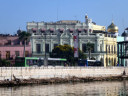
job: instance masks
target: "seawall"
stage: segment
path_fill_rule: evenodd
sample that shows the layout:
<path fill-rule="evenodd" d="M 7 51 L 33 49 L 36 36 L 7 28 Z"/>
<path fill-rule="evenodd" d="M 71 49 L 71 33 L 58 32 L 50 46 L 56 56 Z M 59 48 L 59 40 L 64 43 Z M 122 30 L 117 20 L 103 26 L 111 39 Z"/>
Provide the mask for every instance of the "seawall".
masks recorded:
<path fill-rule="evenodd" d="M 99 67 L 66 67 L 60 66 L 52 67 L 48 66 L 50 67 L 0 67 L 0 80 L 4 80 L 7 79 L 12 80 L 13 78 L 13 74 L 16 78 L 23 79 L 28 79 L 32 78 L 37 79 L 42 79 L 57 78 L 55 77 L 61 78 L 74 77 L 72 76 L 81 78 L 92 77 L 103 77 L 118 76 L 122 75 L 124 71 L 124 69 L 127 76 L 128 74 L 128 67 Z"/>

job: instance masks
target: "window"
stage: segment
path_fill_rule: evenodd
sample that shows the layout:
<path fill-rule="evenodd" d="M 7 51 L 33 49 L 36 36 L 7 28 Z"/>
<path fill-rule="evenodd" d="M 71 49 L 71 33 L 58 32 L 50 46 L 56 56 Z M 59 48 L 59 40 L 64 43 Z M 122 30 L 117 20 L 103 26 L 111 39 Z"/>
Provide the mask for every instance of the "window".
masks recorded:
<path fill-rule="evenodd" d="M 94 44 L 92 44 L 92 47 L 91 52 L 94 52 Z"/>
<path fill-rule="evenodd" d="M 113 53 L 113 44 L 111 47 L 111 53 Z"/>
<path fill-rule="evenodd" d="M 6 51 L 6 59 L 10 59 L 10 51 Z"/>
<path fill-rule="evenodd" d="M 108 58 L 106 58 L 106 67 L 108 64 Z"/>
<path fill-rule="evenodd" d="M 100 44 L 100 50 L 102 53 L 102 44 Z"/>
<path fill-rule="evenodd" d="M 87 43 L 86 47 L 87 45 L 87 51 L 89 51 L 90 50 L 93 54 L 94 50 L 94 44 L 92 43 Z"/>
<path fill-rule="evenodd" d="M 57 45 L 58 47 L 58 44 L 54 44 L 54 49 Z"/>
<path fill-rule="evenodd" d="M 15 51 L 15 56 L 18 57 L 19 55 L 19 51 Z"/>
<path fill-rule="evenodd" d="M 109 54 L 110 52 L 110 44 L 109 46 Z"/>
<path fill-rule="evenodd" d="M 116 53 L 116 44 L 114 47 L 114 53 Z"/>
<path fill-rule="evenodd" d="M 4 44 L 7 45 L 11 45 L 11 40 L 9 40 Z"/>
<path fill-rule="evenodd" d="M 8 40 L 8 45 L 11 45 L 11 40 Z"/>
<path fill-rule="evenodd" d="M 27 40 L 26 45 L 29 45 L 29 42 Z"/>
<path fill-rule="evenodd" d="M 45 44 L 45 49 L 46 53 L 49 53 L 49 44 Z"/>
<path fill-rule="evenodd" d="M 82 51 L 85 52 L 86 52 L 86 44 L 82 44 Z"/>
<path fill-rule="evenodd" d="M 36 51 L 37 53 L 41 53 L 41 44 L 36 44 Z"/>
<path fill-rule="evenodd" d="M 24 43 L 26 42 L 22 41 L 22 45 L 24 45 Z"/>
<path fill-rule="evenodd" d="M 28 57 L 29 56 L 29 52 L 27 51 L 25 51 L 25 56 Z"/>
<path fill-rule="evenodd" d="M 84 29 L 84 32 L 87 33 L 87 29 Z"/>
<path fill-rule="evenodd" d="M 106 45 L 106 52 L 107 54 L 107 49 L 108 45 Z"/>
<path fill-rule="evenodd" d="M 20 45 L 20 40 L 16 40 L 15 43 L 15 45 Z"/>
<path fill-rule="evenodd" d="M 109 57 L 109 65 L 111 65 L 111 59 Z"/>

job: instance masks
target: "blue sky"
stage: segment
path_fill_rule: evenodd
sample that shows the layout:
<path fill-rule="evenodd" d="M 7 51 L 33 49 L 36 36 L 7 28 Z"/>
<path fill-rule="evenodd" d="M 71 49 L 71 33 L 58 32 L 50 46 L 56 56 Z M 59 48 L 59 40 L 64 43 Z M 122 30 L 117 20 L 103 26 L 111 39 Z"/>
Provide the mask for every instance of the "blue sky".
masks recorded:
<path fill-rule="evenodd" d="M 48 22 L 62 20 L 78 20 L 82 22 L 86 21 L 85 20 L 85 14 L 87 13 L 89 18 L 92 18 L 93 21 L 96 22 L 97 25 L 102 25 L 108 27 L 106 26 L 110 25 L 111 21 L 114 20 L 114 22 L 119 28 L 119 34 L 121 34 L 128 25 L 128 11 L 127 13 L 128 8 L 127 3 L 128 5 L 128 0 L 0 0 L 0 33 L 14 34 L 19 28 L 19 26 L 22 30 L 26 30 L 26 22 L 36 21 L 37 22 L 43 21 Z"/>

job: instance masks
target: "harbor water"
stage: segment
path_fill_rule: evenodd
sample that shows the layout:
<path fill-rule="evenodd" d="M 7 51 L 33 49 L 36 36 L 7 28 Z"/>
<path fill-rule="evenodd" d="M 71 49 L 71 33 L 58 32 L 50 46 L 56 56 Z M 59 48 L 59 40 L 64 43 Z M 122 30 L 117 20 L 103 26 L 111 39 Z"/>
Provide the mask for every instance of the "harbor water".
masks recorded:
<path fill-rule="evenodd" d="M 94 82 L 82 83 L 78 83 L 72 84 L 74 83 L 60 84 L 44 85 L 34 85 L 14 87 L 0 87 L 0 96 L 128 96 L 128 81 L 124 81 L 126 80 L 122 81 L 112 81 Z"/>

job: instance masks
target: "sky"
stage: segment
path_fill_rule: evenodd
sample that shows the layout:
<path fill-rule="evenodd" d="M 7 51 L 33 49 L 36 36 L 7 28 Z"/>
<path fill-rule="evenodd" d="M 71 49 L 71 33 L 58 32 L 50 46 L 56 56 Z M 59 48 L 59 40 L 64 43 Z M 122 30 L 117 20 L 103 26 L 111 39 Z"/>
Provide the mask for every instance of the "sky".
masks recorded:
<path fill-rule="evenodd" d="M 93 22 L 96 22 L 97 26 L 98 25 L 106 26 L 106 29 L 111 23 L 113 19 L 114 23 L 114 24 L 118 26 L 119 30 L 119 34 L 123 34 L 122 33 L 127 26 L 128 28 L 128 8 L 127 3 L 128 5 L 128 0 L 0 0 L 0 34 L 16 34 L 16 33 L 19 28 L 22 30 L 26 30 L 27 21 L 28 22 L 33 22 L 31 21 L 39 22 L 43 21 L 48 22 L 53 22 L 61 20 L 78 20 L 82 22 L 85 22 L 85 15 L 88 14 L 88 17 L 92 19 Z"/>

